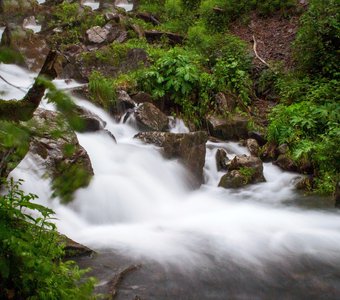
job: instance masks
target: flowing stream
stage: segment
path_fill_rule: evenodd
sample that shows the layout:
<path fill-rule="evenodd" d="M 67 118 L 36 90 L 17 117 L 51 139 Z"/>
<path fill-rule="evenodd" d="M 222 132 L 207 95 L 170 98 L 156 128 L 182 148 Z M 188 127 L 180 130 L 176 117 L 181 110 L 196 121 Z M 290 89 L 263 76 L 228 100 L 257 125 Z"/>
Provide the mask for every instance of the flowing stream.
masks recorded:
<path fill-rule="evenodd" d="M 74 98 L 76 103 L 87 108 L 107 122 L 106 128 L 116 137 L 117 143 L 107 135 L 99 132 L 77 134 L 80 143 L 87 151 L 91 159 L 95 175 L 89 186 L 76 192 L 74 201 L 68 205 L 61 205 L 58 199 L 51 199 L 50 181 L 41 177 L 44 172 L 38 160 L 29 154 L 11 174 L 15 179 L 25 179 L 23 187 L 26 191 L 39 195 L 39 202 L 56 210 L 58 229 L 71 238 L 90 247 L 99 253 L 97 257 L 80 260 L 81 266 L 93 266 L 93 272 L 103 285 L 110 279 L 113 271 L 132 263 L 142 264 L 141 268 L 126 278 L 117 299 L 340 299 L 340 213 L 334 209 L 310 209 L 297 205 L 302 197 L 293 189 L 293 179 L 298 175 L 281 171 L 270 163 L 264 163 L 264 174 L 267 182 L 236 190 L 228 190 L 216 187 L 223 173 L 217 172 L 214 156 L 218 148 L 225 148 L 230 156 L 247 153 L 246 149 L 233 142 L 219 143 L 208 142 L 204 172 L 206 182 L 199 190 L 191 191 L 186 184 L 188 174 L 177 160 L 164 160 L 156 147 L 143 144 L 132 137 L 138 132 L 133 126 L 115 122 L 107 113 L 85 100 Z M 26 89 L 31 85 L 34 75 L 12 65 L 0 64 L 0 74 L 9 81 Z M 0 81 L 0 90 L 5 92 L 2 98 L 21 98 L 24 92 L 13 88 Z M 183 122 L 176 120 L 172 132 L 188 132 Z M 55 81 L 60 88 L 76 87 L 75 81 L 67 84 L 62 81 Z M 42 107 L 53 110 L 54 106 L 43 101 Z"/>

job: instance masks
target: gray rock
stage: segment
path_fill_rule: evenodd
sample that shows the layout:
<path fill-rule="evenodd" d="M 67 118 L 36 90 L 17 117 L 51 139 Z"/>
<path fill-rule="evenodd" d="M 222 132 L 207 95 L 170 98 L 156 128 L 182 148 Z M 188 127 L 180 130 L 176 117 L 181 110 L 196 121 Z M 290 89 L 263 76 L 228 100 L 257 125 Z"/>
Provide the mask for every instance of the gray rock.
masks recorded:
<path fill-rule="evenodd" d="M 129 109 L 133 109 L 136 105 L 136 104 L 131 98 L 127 92 L 123 90 L 119 90 L 117 94 L 116 107 L 116 112 L 120 115 L 124 113 Z"/>
<path fill-rule="evenodd" d="M 241 116 L 235 115 L 228 118 L 223 118 L 215 116 L 210 116 L 207 118 L 207 122 L 210 135 L 217 138 L 224 140 L 228 140 L 246 138 L 248 137 L 248 118 Z"/>
<path fill-rule="evenodd" d="M 218 149 L 215 156 L 217 169 L 219 171 L 223 170 L 227 170 L 228 168 L 227 162 L 228 163 L 229 161 L 229 157 L 228 159 L 227 154 L 225 150 L 223 149 Z"/>
<path fill-rule="evenodd" d="M 206 132 L 198 131 L 199 132 L 184 133 L 178 134 L 167 132 L 143 132 L 136 135 L 135 137 L 146 143 L 151 143 L 161 148 L 162 153 L 165 158 L 170 159 L 178 158 L 192 174 L 192 187 L 197 188 L 203 183 L 203 170 L 205 159 L 207 136 Z"/>
<path fill-rule="evenodd" d="M 91 43 L 98 44 L 100 44 L 106 41 L 110 32 L 107 28 L 98 26 L 94 26 L 86 31 L 87 40 Z"/>
<path fill-rule="evenodd" d="M 135 116 L 138 127 L 142 130 L 149 131 L 163 131 L 167 129 L 168 129 L 168 125 L 169 121 L 166 115 L 161 111 L 154 105 L 152 103 L 146 102 L 145 102 L 138 107 L 135 112 Z"/>
<path fill-rule="evenodd" d="M 266 181 L 263 174 L 263 163 L 258 157 L 242 155 L 243 156 L 236 156 L 231 161 L 228 167 L 228 174 L 223 175 L 218 186 L 226 188 L 238 188 L 249 184 L 253 184 L 258 183 Z"/>

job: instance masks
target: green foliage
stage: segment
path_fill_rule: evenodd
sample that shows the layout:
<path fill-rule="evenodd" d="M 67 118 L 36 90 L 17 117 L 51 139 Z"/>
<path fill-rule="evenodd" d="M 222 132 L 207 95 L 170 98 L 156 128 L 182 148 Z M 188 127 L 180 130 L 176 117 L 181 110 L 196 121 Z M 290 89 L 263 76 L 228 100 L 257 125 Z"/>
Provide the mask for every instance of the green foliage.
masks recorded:
<path fill-rule="evenodd" d="M 32 194 L 25 194 L 19 187 L 21 182 L 15 182 L 11 179 L 7 186 L 8 193 L 0 196 L 0 250 L 1 254 L 0 261 L 0 288 L 3 298 L 28 299 L 94 299 L 92 293 L 94 285 L 94 278 L 84 279 L 83 275 L 87 272 L 81 270 L 71 261 L 63 262 L 64 250 L 59 241 L 59 237 L 55 225 L 51 222 L 53 215 L 53 211 L 41 205 L 31 202 L 38 197 Z"/>
<path fill-rule="evenodd" d="M 97 12 L 92 12 L 90 8 L 87 7 L 81 8 L 78 2 L 70 3 L 65 1 L 55 7 L 52 12 L 51 17 L 49 24 L 52 27 L 56 27 L 60 26 L 64 29 L 62 32 L 54 34 L 51 40 L 54 45 L 58 47 L 70 44 L 75 44 L 83 39 L 86 31 L 90 28 L 94 26 L 103 26 L 106 22 L 104 17 L 101 13 Z"/>
<path fill-rule="evenodd" d="M 212 90 L 213 82 L 212 76 L 203 70 L 198 63 L 197 56 L 184 51 L 178 48 L 174 48 L 158 59 L 152 67 L 139 77 L 139 85 L 147 92 L 151 93 L 155 99 L 159 99 L 165 97 L 169 98 L 182 109 L 185 117 L 197 123 L 200 123 L 201 117 L 205 114 L 209 104 L 210 92 Z"/>
<path fill-rule="evenodd" d="M 316 173 L 318 191 L 330 193 L 334 189 L 336 180 L 338 180 L 340 167 L 340 152 L 338 148 L 340 141 L 340 114 L 339 91 L 339 83 L 335 80 L 319 80 L 297 79 L 293 80 L 292 76 L 288 76 L 287 83 L 282 79 L 280 83 L 281 91 L 283 100 L 287 104 L 278 104 L 272 111 L 270 118 L 270 123 L 268 129 L 268 139 L 279 144 L 287 143 L 290 147 L 294 160 L 298 162 L 302 160 L 307 160 L 312 162 Z"/>
<path fill-rule="evenodd" d="M 105 77 L 100 72 L 95 71 L 90 74 L 89 80 L 89 90 L 91 98 L 93 101 L 107 110 L 111 110 L 111 108 L 115 105 L 116 97 L 116 92 L 114 83 L 113 79 Z"/>
<path fill-rule="evenodd" d="M 198 9 L 201 3 L 201 0 L 181 0 L 181 3 L 184 8 L 189 11 L 193 11 Z"/>
<path fill-rule="evenodd" d="M 218 59 L 216 64 L 213 69 L 214 74 L 216 81 L 217 89 L 221 91 L 228 90 L 237 95 L 242 100 L 245 105 L 250 104 L 250 94 L 252 81 L 251 80 L 248 72 L 242 69 L 242 62 L 232 57 L 228 57 L 230 58 Z"/>
<path fill-rule="evenodd" d="M 244 16 L 254 9 L 262 16 L 268 16 L 276 11 L 280 11 L 284 14 L 286 14 L 288 9 L 294 8 L 296 5 L 296 0 L 203 0 L 200 6 L 199 11 L 203 20 L 208 28 L 216 32 L 223 32 L 227 30 L 230 23 Z"/>
<path fill-rule="evenodd" d="M 247 184 L 252 181 L 254 174 L 255 176 L 256 170 L 253 168 L 246 167 L 242 167 L 239 169 L 239 173 L 243 176 L 245 180 L 245 184 Z"/>
<path fill-rule="evenodd" d="M 301 17 L 301 25 L 298 32 L 294 47 L 295 51 L 295 55 L 300 68 L 303 72 L 330 77 L 335 76 L 339 76 L 339 55 L 340 33 L 340 18 L 339 14 L 340 10 L 340 3 L 336 0 L 325 0 L 321 1 L 317 0 L 310 0 L 308 11 Z"/>
<path fill-rule="evenodd" d="M 18 52 L 6 47 L 0 47 L 0 63 L 10 64 L 11 63 L 22 63 L 24 60 L 21 54 L 19 53 Z"/>

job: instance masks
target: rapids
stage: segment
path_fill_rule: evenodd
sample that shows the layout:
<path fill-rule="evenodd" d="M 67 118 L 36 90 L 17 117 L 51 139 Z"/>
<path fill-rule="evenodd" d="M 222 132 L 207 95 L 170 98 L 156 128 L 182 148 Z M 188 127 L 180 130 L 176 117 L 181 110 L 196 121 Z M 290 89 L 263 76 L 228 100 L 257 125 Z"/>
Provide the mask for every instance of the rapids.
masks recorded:
<path fill-rule="evenodd" d="M 56 213 L 58 230 L 71 238 L 90 247 L 99 253 L 94 273 L 105 283 L 110 275 L 107 269 L 114 270 L 113 261 L 118 265 L 124 261 L 142 262 L 142 277 L 135 272 L 125 285 L 121 299 L 133 299 L 132 295 L 141 295 L 142 299 L 336 299 L 340 294 L 340 218 L 338 210 L 304 208 L 295 204 L 304 196 L 294 190 L 293 182 L 297 175 L 281 171 L 270 163 L 264 163 L 264 174 L 267 182 L 254 185 L 238 190 L 228 190 L 216 187 L 223 173 L 217 172 L 214 156 L 218 148 L 224 148 L 230 157 L 248 152 L 235 142 L 207 143 L 206 162 L 204 169 L 205 183 L 199 190 L 191 191 L 186 183 L 188 174 L 177 160 L 164 160 L 156 147 L 145 145 L 132 138 L 139 131 L 130 125 L 116 122 L 103 110 L 82 99 L 73 98 L 77 104 L 85 107 L 102 118 L 107 123 L 106 127 L 116 138 L 117 144 L 107 135 L 99 133 L 87 133 L 77 134 L 80 143 L 87 151 L 91 159 L 95 175 L 89 186 L 76 192 L 74 201 L 68 205 L 61 205 L 58 199 L 51 199 L 50 181 L 41 177 L 44 173 L 38 159 L 29 154 L 11 174 L 15 179 L 24 178 L 23 190 L 39 195 L 39 202 L 52 208 Z M 9 81 L 25 90 L 30 86 L 35 75 L 13 65 L 0 64 L 0 74 Z M 25 93 L 0 81 L 0 90 L 4 92 L 3 99 L 20 98 Z M 188 130 L 180 120 L 172 120 L 172 132 L 187 132 Z M 74 81 L 68 84 L 60 80 L 55 83 L 62 89 L 68 89 L 77 85 Z M 54 106 L 43 100 L 42 107 L 53 110 Z M 84 266 L 94 264 L 85 260 Z"/>

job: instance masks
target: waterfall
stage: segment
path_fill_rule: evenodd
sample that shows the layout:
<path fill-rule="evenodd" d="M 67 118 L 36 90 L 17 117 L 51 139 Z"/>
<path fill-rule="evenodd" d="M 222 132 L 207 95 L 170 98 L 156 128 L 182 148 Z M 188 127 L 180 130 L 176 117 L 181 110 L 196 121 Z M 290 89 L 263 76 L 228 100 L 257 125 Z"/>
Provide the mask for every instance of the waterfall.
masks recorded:
<path fill-rule="evenodd" d="M 225 267 L 224 275 L 232 278 L 234 267 L 245 269 L 259 277 L 269 280 L 272 273 L 266 271 L 267 266 L 277 266 L 288 269 L 299 266 L 294 263 L 298 258 L 303 257 L 333 266 L 339 272 L 340 250 L 340 217 L 336 210 L 331 211 L 303 208 L 293 204 L 302 196 L 294 190 L 293 181 L 297 174 L 284 172 L 270 163 L 264 163 L 264 174 L 267 181 L 238 190 L 229 190 L 216 187 L 222 173 L 217 171 L 215 163 L 215 153 L 218 148 L 224 148 L 230 157 L 236 154 L 248 153 L 246 149 L 233 142 L 218 143 L 208 142 L 204 172 L 206 182 L 199 190 L 191 191 L 186 184 L 186 171 L 177 160 L 164 160 L 156 147 L 144 144 L 132 138 L 138 130 L 127 124 L 117 123 L 103 110 L 82 99 L 74 98 L 75 102 L 99 116 L 107 123 L 106 127 L 116 138 L 117 144 L 107 135 L 99 132 L 77 134 L 80 143 L 87 151 L 91 159 L 95 175 L 89 186 L 76 192 L 74 201 L 67 205 L 60 204 L 59 200 L 50 198 L 50 184 L 48 179 L 41 178 L 42 171 L 39 163 L 33 155 L 28 155 L 10 175 L 17 179 L 22 178 L 26 181 L 23 186 L 25 190 L 39 195 L 39 201 L 55 210 L 58 228 L 61 232 L 99 252 L 111 251 L 137 259 L 142 258 L 149 259 L 163 265 L 172 264 L 185 269 L 218 270 L 222 273 L 221 266 Z M 28 88 L 35 74 L 30 74 L 15 66 L 1 64 L 0 74 L 9 79 L 16 77 L 16 84 Z M 172 132 L 184 132 L 188 129 L 178 120 L 172 128 Z M 16 96 L 19 91 L 0 85 L 1 89 L 6 91 L 9 98 Z M 59 88 L 70 87 L 59 80 Z M 54 108 L 43 101 L 42 106 L 48 109 Z"/>

